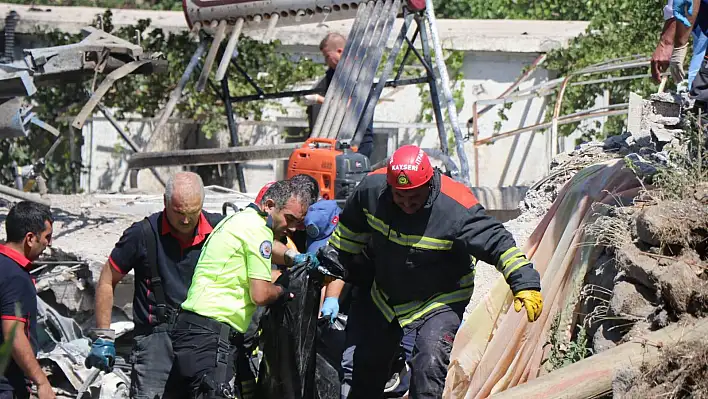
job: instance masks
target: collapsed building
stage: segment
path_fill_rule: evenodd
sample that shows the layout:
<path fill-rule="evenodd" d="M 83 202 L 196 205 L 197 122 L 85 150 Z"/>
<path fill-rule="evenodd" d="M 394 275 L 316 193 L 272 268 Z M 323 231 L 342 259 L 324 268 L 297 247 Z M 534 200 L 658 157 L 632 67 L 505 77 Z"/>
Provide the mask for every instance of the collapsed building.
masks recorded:
<path fill-rule="evenodd" d="M 698 146 L 686 139 L 685 111 L 690 105 L 682 98 L 663 94 L 645 101 L 637 96 L 630 97 L 628 132 L 611 137 L 604 143 L 585 143 L 572 152 L 558 155 L 551 163 L 550 174 L 530 186 L 520 206 L 521 216 L 505 224 L 525 247 L 544 277 L 544 290 L 548 303 L 541 322 L 530 326 L 509 310 L 509 298 L 494 268 L 480 263 L 475 283 L 476 289 L 454 348 L 446 393 L 447 397 L 483 397 L 504 391 L 503 396 L 527 396 L 529 392 L 566 396 L 577 385 L 554 386 L 554 378 L 580 372 L 572 363 L 602 364 L 601 374 L 577 379 L 591 384 L 572 393 L 580 398 L 605 393 L 617 366 L 636 358 L 629 347 L 639 339 L 646 346 L 652 333 L 705 314 L 704 280 L 706 255 L 706 194 L 699 188 L 680 198 L 670 191 L 683 190 L 703 177 L 702 172 L 695 175 L 674 159 L 675 154 L 686 154 L 705 145 L 700 128 Z M 105 375 L 82 366 L 90 346 L 85 334 L 93 324 L 94 285 L 113 245 L 128 225 L 162 208 L 162 197 L 153 195 L 108 195 L 44 196 L 54 205 L 57 232 L 53 250 L 33 269 L 41 302 L 40 327 L 42 332 L 40 360 L 60 396 L 126 397 L 132 333 L 132 276 L 123 280 L 116 290 L 112 326 L 117 332 L 118 361 L 114 372 Z M 217 187 L 208 187 L 205 209 L 227 213 L 246 205 L 253 196 Z M 635 395 L 643 372 L 622 369 L 615 381 L 615 394 Z M 27 111 L 13 110 L 29 121 Z M 643 380 L 646 390 L 658 388 Z M 5 213 L 11 204 L 4 203 L 0 211 Z M 676 175 L 666 174 L 673 169 L 683 171 Z"/>
<path fill-rule="evenodd" d="M 561 262 L 558 255 L 537 253 L 532 258 L 543 273 L 547 302 L 545 327 L 530 335 L 521 347 L 534 347 L 548 360 L 535 366 L 516 360 L 501 368 L 505 375 L 486 373 L 498 338 L 508 341 L 506 326 L 514 315 L 497 295 L 498 274 L 492 266 L 479 263 L 474 295 L 454 347 L 445 397 L 484 396 L 516 386 L 504 393 L 511 397 L 545 378 L 562 374 L 576 360 L 589 361 L 603 353 L 611 353 L 658 330 L 706 316 L 708 292 L 704 280 L 708 266 L 708 184 L 694 186 L 691 196 L 679 199 L 669 196 L 667 182 L 661 182 L 662 171 L 673 170 L 689 174 L 675 156 L 694 150 L 684 137 L 684 100 L 677 96 L 659 95 L 638 103 L 639 123 L 623 134 L 610 137 L 604 142 L 586 143 L 554 159 L 550 174 L 533 185 L 520 205 L 521 216 L 505 224 L 521 244 L 538 245 L 553 236 L 554 247 L 568 258 Z M 84 367 L 83 361 L 91 346 L 86 334 L 93 323 L 94 286 L 113 244 L 128 225 L 162 208 L 162 196 L 145 194 L 50 196 L 54 208 L 56 237 L 52 251 L 36 263 L 37 292 L 40 299 L 40 359 L 59 395 L 72 397 L 87 391 L 92 397 L 111 398 L 128 396 L 132 321 L 132 274 L 123 279 L 116 289 L 112 326 L 118 333 L 116 344 L 119 357 L 114 372 L 104 375 Z M 644 373 L 624 366 L 628 359 L 616 359 L 609 365 L 616 395 L 637 395 L 637 385 L 656 390 L 641 379 Z M 254 196 L 216 187 L 207 187 L 205 210 L 230 213 L 246 205 Z M 497 311 L 489 326 L 490 335 L 481 334 L 480 307 L 487 316 Z M 558 217 L 569 204 L 586 210 L 586 216 Z M 0 202 L 2 216 L 11 207 L 11 201 Z M 520 367 L 539 371 L 524 374 L 514 369 Z M 581 390 L 570 397 L 581 397 L 589 391 Z M 554 395 L 567 395 L 568 387 Z M 545 285 L 555 279 L 559 286 Z M 664 190 L 663 198 L 653 190 Z M 520 373 L 516 380 L 507 377 Z M 599 390 L 608 389 L 601 382 Z"/>

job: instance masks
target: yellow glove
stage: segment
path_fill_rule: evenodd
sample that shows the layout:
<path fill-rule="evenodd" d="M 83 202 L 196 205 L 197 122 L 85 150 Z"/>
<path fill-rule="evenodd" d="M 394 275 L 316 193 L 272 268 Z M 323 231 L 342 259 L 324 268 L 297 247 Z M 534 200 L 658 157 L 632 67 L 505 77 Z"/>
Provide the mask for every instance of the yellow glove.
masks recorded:
<path fill-rule="evenodd" d="M 526 308 L 528 320 L 532 322 L 536 321 L 542 313 L 543 303 L 543 299 L 541 294 L 539 291 L 531 290 L 523 290 L 515 294 L 514 305 L 515 312 L 521 312 L 522 306 Z"/>

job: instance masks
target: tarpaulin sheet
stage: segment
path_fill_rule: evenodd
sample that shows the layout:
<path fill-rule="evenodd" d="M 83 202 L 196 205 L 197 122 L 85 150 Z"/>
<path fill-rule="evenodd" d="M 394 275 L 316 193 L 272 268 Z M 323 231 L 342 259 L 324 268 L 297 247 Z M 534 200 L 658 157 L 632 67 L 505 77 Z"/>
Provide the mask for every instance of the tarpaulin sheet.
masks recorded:
<path fill-rule="evenodd" d="M 541 275 L 545 310 L 535 323 L 528 323 L 525 310 L 517 314 L 510 305 L 513 298 L 508 286 L 502 277 L 497 280 L 490 291 L 469 315 L 457 334 L 454 344 L 443 398 L 484 398 L 535 378 L 539 375 L 544 354 L 544 347 L 554 316 L 576 301 L 587 269 L 599 256 L 601 248 L 589 244 L 582 227 L 596 217 L 594 203 L 627 204 L 640 192 L 640 184 L 633 172 L 627 168 L 622 160 L 613 160 L 587 167 L 577 173 L 563 188 L 549 211 L 527 241 L 524 250 Z M 560 329 L 570 330 L 573 320 L 565 320 Z"/>

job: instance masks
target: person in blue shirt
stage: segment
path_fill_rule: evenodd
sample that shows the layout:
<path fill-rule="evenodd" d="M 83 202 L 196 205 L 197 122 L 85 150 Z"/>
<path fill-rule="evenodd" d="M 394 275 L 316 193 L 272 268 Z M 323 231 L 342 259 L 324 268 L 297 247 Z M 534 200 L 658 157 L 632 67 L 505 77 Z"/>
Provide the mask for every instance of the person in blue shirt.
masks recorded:
<path fill-rule="evenodd" d="M 708 46 L 708 0 L 668 0 L 663 10 L 663 15 L 665 21 L 661 36 L 651 60 L 651 70 L 652 76 L 658 83 L 661 79 L 660 75 L 669 67 L 673 79 L 678 86 L 686 77 L 683 65 L 685 57 L 687 53 L 689 36 L 693 36 L 693 53 L 689 65 L 687 80 L 687 88 L 691 88 L 694 80 L 700 68 Z"/>

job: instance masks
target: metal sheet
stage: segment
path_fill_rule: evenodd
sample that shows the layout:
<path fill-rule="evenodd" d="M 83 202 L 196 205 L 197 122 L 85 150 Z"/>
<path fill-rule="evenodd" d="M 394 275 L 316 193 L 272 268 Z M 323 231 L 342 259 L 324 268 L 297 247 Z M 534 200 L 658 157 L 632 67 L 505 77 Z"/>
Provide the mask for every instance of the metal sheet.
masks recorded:
<path fill-rule="evenodd" d="M 288 144 L 282 144 L 266 146 L 255 146 L 235 147 L 212 149 L 201 149 L 161 152 L 143 153 L 133 154 L 128 161 L 128 167 L 135 169 L 139 169 L 151 167 L 165 166 L 208 165 L 217 164 L 234 163 L 257 160 L 265 160 L 288 159 L 294 149 L 301 147 L 303 143 L 290 143 Z"/>

